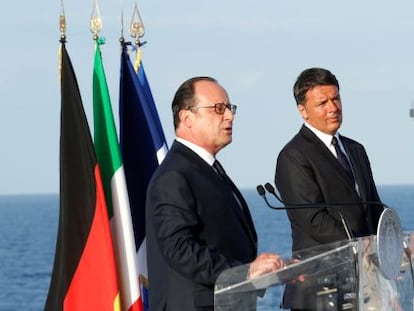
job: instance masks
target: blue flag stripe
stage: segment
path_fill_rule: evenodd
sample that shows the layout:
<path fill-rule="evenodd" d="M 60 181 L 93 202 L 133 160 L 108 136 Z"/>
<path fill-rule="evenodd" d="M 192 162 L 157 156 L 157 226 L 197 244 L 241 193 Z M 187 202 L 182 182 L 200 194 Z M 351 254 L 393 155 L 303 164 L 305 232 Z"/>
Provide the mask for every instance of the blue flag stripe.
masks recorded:
<path fill-rule="evenodd" d="M 150 120 L 153 125 L 151 128 L 153 129 L 152 135 L 156 150 L 158 150 L 165 146 L 166 146 L 166 141 L 162 127 L 156 107 L 149 85 L 145 72 L 143 63 L 141 61 L 137 75 L 143 91 L 144 96 L 147 101 L 147 108 L 151 111 L 152 115 Z"/>
<path fill-rule="evenodd" d="M 153 173 L 158 166 L 157 152 L 162 148 L 166 147 L 165 137 L 162 129 L 161 124 L 144 70 L 141 64 L 138 76 L 134 69 L 127 52 L 127 46 L 124 44 L 121 59 L 120 100 L 120 142 L 131 209 L 136 245 L 138 249 L 145 237 L 145 199 L 147 186 Z"/>

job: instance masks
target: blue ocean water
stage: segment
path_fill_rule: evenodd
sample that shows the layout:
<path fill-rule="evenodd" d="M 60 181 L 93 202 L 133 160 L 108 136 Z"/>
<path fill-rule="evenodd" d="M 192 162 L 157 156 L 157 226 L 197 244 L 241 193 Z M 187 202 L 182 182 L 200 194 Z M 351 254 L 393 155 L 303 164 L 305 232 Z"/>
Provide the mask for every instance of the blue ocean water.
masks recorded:
<path fill-rule="evenodd" d="M 58 220 L 58 195 L 41 195 L 29 196 L 0 196 L 0 310 L 4 311 L 21 310 L 43 310 L 48 289 L 53 261 Z"/>
<path fill-rule="evenodd" d="M 0 311 L 11 311 L 18 310 L 37 311 L 43 309 L 48 290 L 53 263 L 59 213 L 59 195 L 53 195 L 34 195 L 0 196 Z M 285 256 L 289 256 L 291 243 L 290 228 L 285 212 L 272 210 L 266 206 L 261 197 L 257 194 L 255 189 L 246 189 L 242 191 L 249 204 L 259 237 L 259 251 L 276 252 Z M 414 185 L 405 185 L 403 186 L 379 186 L 378 190 L 384 203 L 396 209 L 400 216 L 404 231 L 414 231 Z"/>

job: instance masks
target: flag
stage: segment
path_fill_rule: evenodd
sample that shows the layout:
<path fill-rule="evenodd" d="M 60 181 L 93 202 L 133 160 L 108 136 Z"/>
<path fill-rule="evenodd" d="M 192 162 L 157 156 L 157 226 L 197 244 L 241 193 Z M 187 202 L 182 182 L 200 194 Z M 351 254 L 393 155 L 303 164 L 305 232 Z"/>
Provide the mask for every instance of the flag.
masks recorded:
<path fill-rule="evenodd" d="M 136 73 L 128 55 L 127 44 L 123 42 L 121 58 L 120 99 L 119 107 L 120 121 L 120 141 L 123 160 L 134 229 L 135 240 L 137 249 L 138 271 L 140 278 L 141 291 L 147 311 L 147 288 L 148 280 L 145 237 L 145 210 L 146 190 L 152 174 L 164 158 L 167 151 L 167 146 L 164 134 L 142 63 L 139 58 L 138 74 Z"/>
<path fill-rule="evenodd" d="M 62 42 L 61 51 L 61 124 L 60 147 L 60 207 L 58 231 L 54 263 L 50 286 L 45 306 L 46 311 L 52 311 L 63 310 L 67 311 L 84 310 L 109 310 L 116 311 L 120 310 L 119 292 L 118 287 L 114 254 L 106 204 L 101 181 L 100 171 L 96 159 L 95 153 L 76 78 L 64 42 Z"/>
<path fill-rule="evenodd" d="M 135 243 L 131 215 L 123 165 L 115 125 L 109 93 L 102 61 L 100 46 L 104 41 L 99 37 L 96 42 L 93 78 L 93 99 L 94 121 L 94 141 L 98 162 L 101 168 L 103 184 L 106 199 L 108 203 L 108 210 L 111 228 L 114 239 L 115 255 L 121 292 L 121 303 L 123 311 L 129 311 L 142 310 L 142 304 L 140 296 L 136 263 Z"/>

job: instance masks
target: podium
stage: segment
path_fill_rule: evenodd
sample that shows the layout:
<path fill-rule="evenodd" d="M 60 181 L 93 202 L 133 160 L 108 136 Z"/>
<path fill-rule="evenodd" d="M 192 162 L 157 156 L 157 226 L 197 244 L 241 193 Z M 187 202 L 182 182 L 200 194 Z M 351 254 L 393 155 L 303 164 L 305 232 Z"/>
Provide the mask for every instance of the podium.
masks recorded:
<path fill-rule="evenodd" d="M 414 257 L 414 232 L 401 232 L 391 209 L 391 214 L 384 213 L 376 235 L 327 244 L 297 252 L 291 255 L 296 259 L 285 260 L 286 264 L 283 268 L 271 273 L 264 274 L 253 279 L 247 279 L 248 265 L 238 266 L 224 271 L 217 279 L 214 292 L 215 306 L 215 311 L 246 310 L 288 310 L 292 308 L 309 308 L 320 311 L 342 310 L 365 311 L 414 311 L 414 275 L 413 271 Z"/>

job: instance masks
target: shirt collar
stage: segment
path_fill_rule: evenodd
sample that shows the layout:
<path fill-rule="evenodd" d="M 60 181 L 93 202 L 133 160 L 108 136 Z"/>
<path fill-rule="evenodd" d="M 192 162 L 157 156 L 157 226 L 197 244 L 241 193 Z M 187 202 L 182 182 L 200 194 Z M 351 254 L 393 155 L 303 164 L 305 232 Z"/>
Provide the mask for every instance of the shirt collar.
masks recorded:
<path fill-rule="evenodd" d="M 213 155 L 212 155 L 207 151 L 203 148 L 189 141 L 179 137 L 176 137 L 176 140 L 184 145 L 190 149 L 194 152 L 200 157 L 207 162 L 211 167 L 213 163 L 214 163 L 215 159 Z"/>
<path fill-rule="evenodd" d="M 333 136 L 335 136 L 341 144 L 338 132 L 334 133 L 336 134 L 334 135 L 327 134 L 317 129 L 309 124 L 310 123 L 305 122 L 304 125 L 312 131 L 330 150 L 332 146 L 332 140 Z"/>

